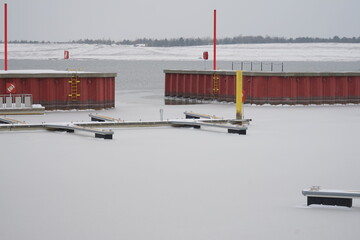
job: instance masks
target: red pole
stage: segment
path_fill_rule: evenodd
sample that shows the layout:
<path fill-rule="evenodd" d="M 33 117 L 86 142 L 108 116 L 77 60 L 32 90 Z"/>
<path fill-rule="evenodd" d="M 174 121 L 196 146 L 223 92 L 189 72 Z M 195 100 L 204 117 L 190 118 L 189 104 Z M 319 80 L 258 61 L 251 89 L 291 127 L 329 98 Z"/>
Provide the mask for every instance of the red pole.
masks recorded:
<path fill-rule="evenodd" d="M 7 71 L 8 69 L 8 49 L 7 44 L 8 44 L 7 27 L 7 3 L 5 3 L 4 6 L 4 70 Z"/>
<path fill-rule="evenodd" d="M 214 56 L 213 69 L 216 70 L 216 9 L 214 9 L 214 45 L 213 43 L 214 47 L 213 45 L 214 51 Z"/>

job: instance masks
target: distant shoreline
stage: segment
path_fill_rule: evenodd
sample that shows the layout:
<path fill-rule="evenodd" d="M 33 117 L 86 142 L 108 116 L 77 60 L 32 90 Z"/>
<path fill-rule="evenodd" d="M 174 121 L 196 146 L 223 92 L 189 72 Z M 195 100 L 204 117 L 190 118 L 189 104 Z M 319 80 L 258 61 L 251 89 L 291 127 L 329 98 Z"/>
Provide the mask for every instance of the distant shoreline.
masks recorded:
<path fill-rule="evenodd" d="M 158 39 L 144 38 L 133 40 L 123 40 L 119 41 L 100 39 L 86 39 L 74 40 L 65 42 L 45 41 L 19 40 L 9 41 L 9 43 L 16 44 L 42 44 L 55 43 L 68 44 L 72 43 L 83 44 L 123 45 L 129 45 L 145 47 L 147 46 L 152 47 L 168 47 L 191 46 L 198 46 L 209 45 L 213 44 L 212 38 L 181 38 L 170 38 Z M 220 38 L 216 41 L 218 45 L 243 44 L 256 44 L 279 43 L 360 43 L 360 37 L 341 37 L 335 36 L 331 38 L 306 37 L 288 38 L 282 37 L 258 36 L 239 36 L 235 37 Z"/>

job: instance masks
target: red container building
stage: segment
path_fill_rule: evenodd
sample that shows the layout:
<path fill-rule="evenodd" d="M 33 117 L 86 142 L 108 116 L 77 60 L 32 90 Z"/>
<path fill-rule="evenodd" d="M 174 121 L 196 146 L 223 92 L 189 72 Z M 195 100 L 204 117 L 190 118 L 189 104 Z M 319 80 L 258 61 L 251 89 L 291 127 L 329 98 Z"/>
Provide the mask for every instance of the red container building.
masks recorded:
<path fill-rule="evenodd" d="M 243 72 L 243 88 L 246 95 L 246 99 L 245 103 L 256 104 L 333 104 L 360 103 L 360 72 L 315 72 L 311 73 L 281 72 Z M 176 70 L 164 70 L 165 76 L 165 96 L 171 98 L 195 99 L 200 100 L 214 100 L 231 102 L 235 102 L 236 92 L 236 71 L 198 71 Z"/>
<path fill-rule="evenodd" d="M 5 95 L 10 93 L 23 94 L 32 94 L 33 104 L 41 104 L 46 110 L 65 109 L 98 109 L 111 108 L 115 107 L 115 73 L 71 72 L 73 71 L 62 71 L 24 70 L 20 71 L 15 70 L 11 71 L 2 71 L 0 74 L 0 95 Z M 9 93 L 8 86 L 14 86 Z"/>

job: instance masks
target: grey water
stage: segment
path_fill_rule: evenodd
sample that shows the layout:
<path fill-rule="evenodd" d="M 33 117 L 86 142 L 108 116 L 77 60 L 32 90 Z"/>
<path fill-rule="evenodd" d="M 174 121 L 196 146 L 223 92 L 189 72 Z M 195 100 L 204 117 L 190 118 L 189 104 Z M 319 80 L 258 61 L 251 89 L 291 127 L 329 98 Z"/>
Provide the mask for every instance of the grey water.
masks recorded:
<path fill-rule="evenodd" d="M 36 69 L 69 70 L 97 72 L 117 73 L 116 84 L 116 90 L 139 90 L 144 89 L 148 90 L 155 89 L 164 89 L 164 82 L 165 77 L 163 71 L 164 69 L 187 70 L 212 70 L 212 61 L 205 62 L 202 60 L 195 61 L 141 60 L 98 60 L 94 59 L 86 60 L 79 60 L 71 59 L 67 60 L 59 59 L 51 59 L 49 60 L 9 60 L 9 70 L 15 70 Z M 283 70 L 280 62 L 274 62 L 272 70 L 276 72 L 308 72 L 360 72 L 360 61 L 354 61 L 352 62 L 283 62 Z M 221 61 L 217 61 L 217 68 L 221 70 L 238 70 L 242 68 L 246 71 L 250 71 L 250 62 L 242 62 Z M 271 71 L 271 63 L 267 62 L 262 62 L 262 71 Z M 261 71 L 261 62 L 253 62 L 252 67 L 252 71 Z"/>

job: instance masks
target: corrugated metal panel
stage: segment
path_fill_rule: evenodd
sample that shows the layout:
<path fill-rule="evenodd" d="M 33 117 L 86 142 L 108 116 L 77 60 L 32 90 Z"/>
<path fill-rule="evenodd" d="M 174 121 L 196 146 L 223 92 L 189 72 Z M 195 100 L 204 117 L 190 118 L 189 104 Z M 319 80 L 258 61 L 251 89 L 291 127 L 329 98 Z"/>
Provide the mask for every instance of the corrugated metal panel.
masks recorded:
<path fill-rule="evenodd" d="M 213 83 L 214 79 L 213 75 L 205 75 L 205 76 L 204 97 L 205 100 L 209 100 L 213 99 L 213 87 L 214 89 Z"/>
<path fill-rule="evenodd" d="M 313 104 L 323 104 L 323 92 L 322 81 L 322 77 L 312 77 L 310 83 L 310 97 L 311 95 L 310 103 Z"/>
<path fill-rule="evenodd" d="M 360 103 L 360 72 L 342 73 L 289 73 L 243 72 L 243 87 L 246 94 L 246 103 L 263 104 L 267 103 L 274 104 L 324 104 L 347 103 Z M 235 94 L 236 86 L 235 71 L 198 71 L 176 70 L 165 70 L 165 96 L 180 97 L 189 97 L 201 100 L 208 100 L 213 99 L 221 101 L 235 101 Z M 214 77 L 215 73 L 218 77 L 218 83 Z"/>
<path fill-rule="evenodd" d="M 78 93 L 81 95 L 73 102 L 69 96 L 71 89 L 71 85 L 69 82 L 71 78 L 71 75 L 61 74 L 57 75 L 51 74 L 49 78 L 44 78 L 42 74 L 42 78 L 36 78 L 34 74 L 29 74 L 27 79 L 23 74 L 20 79 L 18 74 L 6 74 L 6 76 L 12 76 L 13 78 L 0 78 L 0 94 L 6 94 L 6 82 L 11 82 L 15 83 L 17 92 L 19 94 L 32 94 L 34 104 L 41 104 L 46 107 L 47 110 L 60 109 L 89 109 L 87 108 L 95 109 L 110 108 L 115 106 L 115 78 L 112 74 L 108 76 L 101 74 L 96 78 L 94 74 L 86 75 L 82 75 L 85 77 L 78 77 L 79 82 L 78 85 Z"/>
<path fill-rule="evenodd" d="M 349 102 L 352 103 L 359 103 L 359 99 L 360 98 L 356 97 L 360 95 L 360 89 L 359 91 L 360 85 L 360 81 L 359 77 L 350 77 L 348 78 L 349 88 Z"/>
<path fill-rule="evenodd" d="M 205 80 L 206 76 L 204 75 L 199 75 L 198 81 L 198 85 L 197 94 L 200 99 L 203 99 L 205 95 Z"/>

